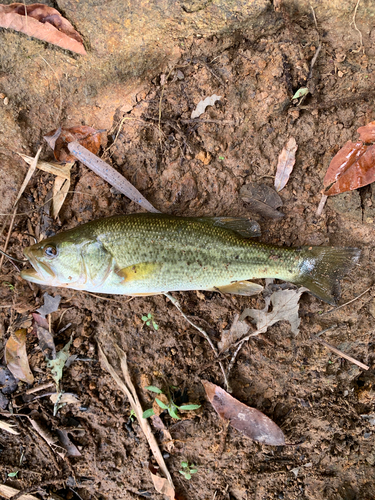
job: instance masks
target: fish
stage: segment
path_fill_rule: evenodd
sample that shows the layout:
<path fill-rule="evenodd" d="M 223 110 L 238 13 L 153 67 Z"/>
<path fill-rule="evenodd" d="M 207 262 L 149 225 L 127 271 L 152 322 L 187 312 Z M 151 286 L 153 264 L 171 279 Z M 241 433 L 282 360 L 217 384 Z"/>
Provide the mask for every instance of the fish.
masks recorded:
<path fill-rule="evenodd" d="M 152 213 L 142 213 L 98 219 L 57 234 L 25 249 L 24 254 L 33 268 L 21 270 L 21 278 L 37 284 L 83 290 L 96 293 L 138 296 L 159 294 L 173 291 L 206 290 L 250 296 L 260 292 L 264 287 L 250 280 L 265 278 L 275 278 L 306 287 L 313 295 L 330 304 L 336 304 L 340 294 L 340 281 L 357 263 L 360 257 L 360 249 L 351 247 L 307 246 L 296 248 L 264 244 L 253 239 L 259 235 L 258 228 L 248 218 L 232 217 L 181 217 Z"/>

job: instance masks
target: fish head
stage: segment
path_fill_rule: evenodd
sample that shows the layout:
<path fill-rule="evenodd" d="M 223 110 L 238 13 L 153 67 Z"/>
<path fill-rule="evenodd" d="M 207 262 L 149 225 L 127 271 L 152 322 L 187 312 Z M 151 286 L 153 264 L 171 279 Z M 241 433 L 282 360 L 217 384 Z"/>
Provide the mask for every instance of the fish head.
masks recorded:
<path fill-rule="evenodd" d="M 24 254 L 32 266 L 32 269 L 26 269 L 21 271 L 21 278 L 41 285 L 66 287 L 85 284 L 87 278 L 82 257 L 82 243 L 79 239 L 74 240 L 75 237 L 61 238 L 61 235 L 56 235 L 24 249 Z"/>

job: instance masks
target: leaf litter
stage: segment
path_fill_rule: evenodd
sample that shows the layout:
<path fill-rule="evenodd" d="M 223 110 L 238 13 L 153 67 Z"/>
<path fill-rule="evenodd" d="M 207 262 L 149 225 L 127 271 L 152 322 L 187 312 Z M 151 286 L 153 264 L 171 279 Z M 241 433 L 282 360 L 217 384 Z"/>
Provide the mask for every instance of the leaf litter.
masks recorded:
<path fill-rule="evenodd" d="M 103 130 L 98 130 L 88 126 L 83 125 L 68 128 L 60 127 L 47 133 L 44 138 L 51 148 L 53 149 L 56 160 L 62 163 L 68 163 L 73 162 L 77 159 L 69 152 L 68 144 L 75 141 L 96 155 L 99 151 L 101 144 L 101 139 L 100 135 Z"/>
<path fill-rule="evenodd" d="M 26 329 L 22 328 L 11 334 L 5 346 L 5 361 L 9 370 L 15 378 L 28 384 L 32 384 L 34 381 L 34 377 L 30 369 L 26 348 L 26 339 L 27 341 Z"/>
<path fill-rule="evenodd" d="M 58 311 L 59 305 L 60 305 L 61 297 L 60 295 L 56 295 L 55 297 L 52 296 L 47 293 L 44 293 L 43 298 L 44 302 L 43 306 L 42 306 L 36 310 L 43 318 L 52 313 Z"/>
<path fill-rule="evenodd" d="M 30 36 L 82 55 L 87 54 L 83 45 L 83 40 L 81 36 L 73 27 L 70 22 L 66 19 L 54 8 L 39 3 L 28 5 L 27 6 L 23 3 L 15 3 L 8 5 L 4 5 L 0 4 L 0 27 L 7 29 L 12 29 Z"/>
<path fill-rule="evenodd" d="M 274 189 L 264 184 L 250 183 L 252 184 L 247 184 L 241 187 L 240 191 L 240 195 L 243 201 L 249 204 L 249 209 L 253 212 L 257 213 L 266 218 L 271 218 L 276 219 L 284 217 L 284 214 L 278 210 L 283 204 L 281 197 L 278 195 Z"/>
<path fill-rule="evenodd" d="M 17 426 L 10 424 L 7 423 L 7 422 L 0 420 L 0 429 L 4 430 L 9 433 L 14 435 L 18 435 L 19 433 L 12 428 Z"/>
<path fill-rule="evenodd" d="M 291 137 L 286 144 L 280 154 L 278 160 L 274 185 L 277 192 L 283 189 L 287 183 L 294 166 L 295 162 L 295 157 L 298 146 L 296 142 L 295 138 Z"/>
<path fill-rule="evenodd" d="M 208 97 L 203 100 L 201 100 L 193 111 L 191 115 L 191 119 L 193 119 L 197 118 L 203 114 L 208 106 L 212 106 L 216 103 L 215 102 L 221 99 L 221 96 L 219 96 L 215 94 L 212 94 L 214 95 Z"/>
<path fill-rule="evenodd" d="M 56 358 L 56 350 L 53 335 L 49 330 L 49 326 L 47 320 L 42 316 L 33 312 L 34 326 L 34 331 L 38 338 L 39 346 L 47 360 L 54 359 Z"/>
<path fill-rule="evenodd" d="M 208 399 L 217 413 L 221 418 L 230 422 L 230 425 L 248 437 L 260 443 L 275 446 L 285 445 L 285 438 L 281 429 L 268 417 L 258 410 L 248 406 L 234 398 L 222 388 L 206 380 L 202 380 L 203 385 Z"/>
<path fill-rule="evenodd" d="M 240 320 L 244 320 L 246 317 L 250 317 L 255 320 L 257 331 L 257 333 L 265 333 L 270 326 L 280 321 L 288 321 L 291 326 L 291 330 L 293 334 L 297 335 L 299 332 L 300 319 L 298 314 L 299 308 L 299 300 L 302 294 L 309 290 L 304 287 L 300 287 L 299 289 L 283 290 L 274 291 L 271 295 L 265 298 L 265 306 L 262 310 L 246 308 L 240 316 Z M 270 313 L 269 311 L 270 305 L 272 307 Z"/>

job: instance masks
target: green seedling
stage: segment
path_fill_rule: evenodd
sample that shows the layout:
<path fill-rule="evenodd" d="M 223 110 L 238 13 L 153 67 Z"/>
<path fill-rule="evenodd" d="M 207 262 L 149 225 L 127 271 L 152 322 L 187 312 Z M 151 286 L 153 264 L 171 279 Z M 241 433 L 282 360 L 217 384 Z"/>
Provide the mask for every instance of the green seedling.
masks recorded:
<path fill-rule="evenodd" d="M 7 476 L 11 478 L 17 478 L 18 472 L 19 472 L 17 469 L 17 471 L 9 473 L 8 474 Z"/>
<path fill-rule="evenodd" d="M 5 280 L 2 284 L 8 287 L 10 291 L 14 291 L 15 287 L 12 283 L 6 281 Z"/>
<path fill-rule="evenodd" d="M 219 156 L 219 158 L 218 156 L 219 160 L 223 161 L 225 158 L 224 156 Z"/>
<path fill-rule="evenodd" d="M 183 470 L 178 471 L 183 475 L 186 480 L 190 480 L 192 476 L 192 474 L 194 474 L 198 472 L 197 466 L 196 465 L 187 463 L 189 462 L 181 462 L 181 466 Z"/>
<path fill-rule="evenodd" d="M 132 409 L 131 408 L 129 418 L 132 423 L 135 420 L 136 416 L 136 414 L 134 410 Z"/>
<path fill-rule="evenodd" d="M 177 406 L 174 402 L 169 394 L 166 394 L 169 403 L 166 404 L 156 397 L 155 400 L 159 407 L 164 410 L 167 410 L 170 416 L 175 419 L 179 420 L 181 419 L 178 414 L 178 410 L 185 411 L 194 410 L 199 409 L 201 405 L 194 404 Z M 155 386 L 148 386 L 144 388 L 157 394 L 165 394 L 161 389 Z M 143 412 L 143 418 L 148 418 L 155 414 L 153 409 L 151 408 Z"/>
<path fill-rule="evenodd" d="M 153 315 L 150 313 L 148 313 L 146 317 L 146 315 L 142 316 L 142 320 L 147 326 L 151 326 L 152 323 L 152 325 L 155 330 L 158 330 L 159 327 L 155 321 L 154 322 Z"/>

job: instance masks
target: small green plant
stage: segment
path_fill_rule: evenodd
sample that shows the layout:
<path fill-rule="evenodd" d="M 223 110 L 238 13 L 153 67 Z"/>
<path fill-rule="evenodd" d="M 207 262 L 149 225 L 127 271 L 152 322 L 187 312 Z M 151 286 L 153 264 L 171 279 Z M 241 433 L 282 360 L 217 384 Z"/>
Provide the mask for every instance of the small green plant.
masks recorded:
<path fill-rule="evenodd" d="M 8 287 L 10 291 L 14 291 L 15 287 L 12 283 L 6 281 L 5 280 L 2 284 Z"/>
<path fill-rule="evenodd" d="M 131 408 L 129 418 L 132 423 L 135 420 L 136 416 L 136 414 L 134 410 L 132 409 Z"/>
<path fill-rule="evenodd" d="M 181 462 L 181 466 L 183 470 L 178 471 L 183 475 L 186 480 L 190 480 L 192 476 L 192 474 L 194 474 L 198 472 L 197 466 L 196 465 L 187 463 L 189 462 Z"/>
<path fill-rule="evenodd" d="M 146 315 L 142 316 L 142 320 L 147 326 L 151 326 L 152 323 L 152 325 L 155 330 L 158 330 L 159 327 L 155 321 L 154 322 L 153 315 L 150 313 L 148 313 L 146 317 Z"/>
<path fill-rule="evenodd" d="M 163 402 L 156 397 L 155 400 L 158 406 L 163 410 L 167 410 L 170 416 L 175 419 L 179 420 L 180 418 L 178 414 L 178 410 L 186 411 L 199 409 L 201 405 L 192 404 L 177 406 L 169 395 L 166 395 L 167 404 Z M 165 395 L 165 393 L 159 388 L 155 386 L 148 386 L 144 388 L 157 394 L 161 394 Z M 155 413 L 152 407 L 143 413 L 143 418 L 148 418 L 155 414 Z"/>
<path fill-rule="evenodd" d="M 8 472 L 8 477 L 13 478 L 17 478 L 18 472 L 19 472 L 17 469 L 17 471 L 9 473 Z"/>
<path fill-rule="evenodd" d="M 219 160 L 223 161 L 225 158 L 224 156 L 219 156 L 219 158 L 218 156 Z"/>

